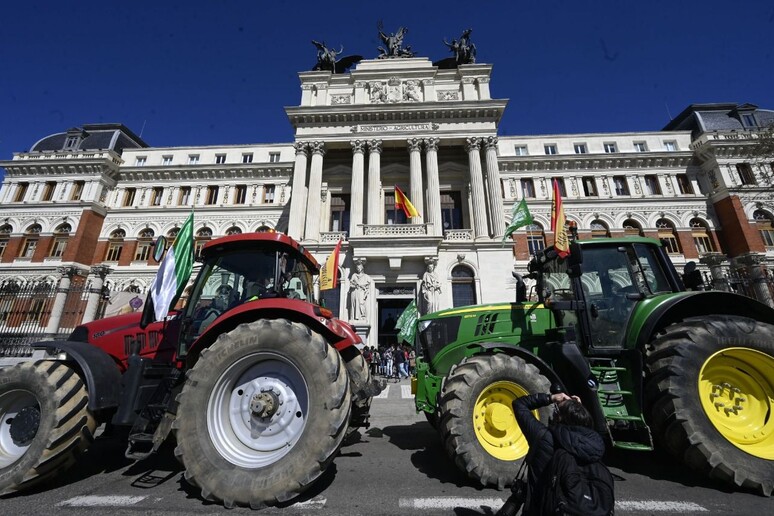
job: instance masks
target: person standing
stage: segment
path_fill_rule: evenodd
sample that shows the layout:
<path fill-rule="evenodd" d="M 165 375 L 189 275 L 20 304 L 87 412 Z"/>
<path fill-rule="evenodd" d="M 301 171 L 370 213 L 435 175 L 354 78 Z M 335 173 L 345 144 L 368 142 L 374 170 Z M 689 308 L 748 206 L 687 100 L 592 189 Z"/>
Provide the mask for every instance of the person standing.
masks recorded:
<path fill-rule="evenodd" d="M 387 378 L 392 378 L 393 374 L 394 359 L 393 348 L 386 348 L 385 352 L 386 364 L 386 371 L 385 371 Z"/>
<path fill-rule="evenodd" d="M 407 379 L 408 375 L 405 370 L 406 364 L 406 360 L 404 350 L 396 344 L 393 349 L 394 359 L 396 363 L 397 367 L 397 376 L 399 379 L 405 376 Z"/>

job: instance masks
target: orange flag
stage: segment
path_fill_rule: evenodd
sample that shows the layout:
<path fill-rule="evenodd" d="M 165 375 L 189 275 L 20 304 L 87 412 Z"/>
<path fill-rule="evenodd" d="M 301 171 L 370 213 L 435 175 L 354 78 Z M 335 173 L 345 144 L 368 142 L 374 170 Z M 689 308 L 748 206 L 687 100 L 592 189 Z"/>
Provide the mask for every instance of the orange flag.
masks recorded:
<path fill-rule="evenodd" d="M 328 290 L 336 288 L 338 277 L 338 260 L 342 241 L 340 239 L 330 256 L 326 260 L 320 272 L 320 290 Z"/>
<path fill-rule="evenodd" d="M 421 215 L 419 213 L 406 196 L 400 189 L 396 184 L 395 186 L 395 209 L 402 209 L 405 214 L 407 218 L 414 217 L 418 217 Z"/>
<path fill-rule="evenodd" d="M 551 229 L 554 234 L 554 247 L 560 258 L 564 258 L 570 253 L 569 246 L 569 242 L 566 225 L 566 220 L 561 195 L 557 180 L 553 179 L 553 198 L 551 214 Z"/>

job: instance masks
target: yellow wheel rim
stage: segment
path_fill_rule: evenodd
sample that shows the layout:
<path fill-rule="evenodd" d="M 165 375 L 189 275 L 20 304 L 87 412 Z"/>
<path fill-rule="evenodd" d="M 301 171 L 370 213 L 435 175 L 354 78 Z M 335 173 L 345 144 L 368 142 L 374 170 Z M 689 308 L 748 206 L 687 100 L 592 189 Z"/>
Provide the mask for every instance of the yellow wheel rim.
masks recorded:
<path fill-rule="evenodd" d="M 714 354 L 706 360 L 699 374 L 699 391 L 702 407 L 713 425 L 730 443 L 749 454 L 768 460 L 774 459 L 774 415 L 771 411 L 774 407 L 774 359 L 771 355 L 747 348 L 726 348 Z"/>
<path fill-rule="evenodd" d="M 517 398 L 530 393 L 522 387 L 514 382 L 501 381 L 489 385 L 481 392 L 476 401 L 473 413 L 473 423 L 477 440 L 488 453 L 498 459 L 506 461 L 513 461 L 525 456 L 528 450 L 528 443 L 516 421 L 513 413 L 512 402 Z M 535 417 L 539 415 L 534 411 Z"/>

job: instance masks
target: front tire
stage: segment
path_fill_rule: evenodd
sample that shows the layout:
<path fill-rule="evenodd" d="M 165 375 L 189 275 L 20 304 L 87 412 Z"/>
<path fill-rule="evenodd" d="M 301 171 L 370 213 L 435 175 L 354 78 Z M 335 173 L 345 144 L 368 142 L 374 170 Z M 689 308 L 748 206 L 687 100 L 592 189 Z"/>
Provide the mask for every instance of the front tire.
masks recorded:
<path fill-rule="evenodd" d="M 179 399 L 179 408 L 175 425 L 178 443 L 175 453 L 186 468 L 185 479 L 200 488 L 205 499 L 222 501 L 226 507 L 243 506 L 258 508 L 287 501 L 297 496 L 309 487 L 329 465 L 341 446 L 349 418 L 351 397 L 346 370 L 339 353 L 319 335 L 300 324 L 281 319 L 258 321 L 242 325 L 220 336 L 210 348 L 203 351 L 196 365 L 191 369 Z"/>
<path fill-rule="evenodd" d="M 710 318 L 692 318 L 669 327 L 650 344 L 647 361 L 649 375 L 646 391 L 654 434 L 667 450 L 694 469 L 724 482 L 755 490 L 766 496 L 771 495 L 774 484 L 774 326 L 747 318 L 732 316 L 714 316 Z"/>
<path fill-rule="evenodd" d="M 512 483 L 518 467 L 528 451 L 528 444 L 513 414 L 512 403 L 516 398 L 530 394 L 549 391 L 550 382 L 537 368 L 518 357 L 499 353 L 492 355 L 482 355 L 466 358 L 451 371 L 444 385 L 439 406 L 439 427 L 446 451 L 458 467 L 472 479 L 483 485 L 490 485 L 502 489 Z M 548 407 L 537 410 L 539 419 L 547 421 L 549 416 Z"/>
<path fill-rule="evenodd" d="M 97 422 L 88 407 L 88 395 L 82 380 L 74 370 L 65 363 L 56 361 L 41 361 L 24 363 L 0 370 L 0 496 L 23 490 L 45 481 L 72 466 L 93 440 Z"/>

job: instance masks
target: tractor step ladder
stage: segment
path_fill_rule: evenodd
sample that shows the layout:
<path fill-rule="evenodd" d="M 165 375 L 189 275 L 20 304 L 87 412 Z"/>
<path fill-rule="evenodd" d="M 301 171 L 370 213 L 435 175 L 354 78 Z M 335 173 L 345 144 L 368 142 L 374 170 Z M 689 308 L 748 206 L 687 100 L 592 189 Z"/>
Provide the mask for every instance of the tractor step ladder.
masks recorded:
<path fill-rule="evenodd" d="M 597 379 L 599 387 L 597 393 L 608 423 L 608 427 L 613 446 L 621 449 L 649 451 L 654 448 L 650 430 L 644 418 L 632 391 L 621 387 L 621 377 L 619 373 L 627 371 L 627 368 L 616 365 L 616 358 L 592 358 L 590 366 L 592 372 Z"/>
<path fill-rule="evenodd" d="M 147 403 L 140 413 L 129 434 L 127 448 L 125 452 L 125 457 L 135 460 L 143 460 L 158 450 L 167 434 L 156 437 L 157 431 L 161 426 L 167 433 L 175 416 L 171 420 L 167 412 L 174 388 L 180 375 L 179 369 L 168 368 L 162 374 L 160 381 Z M 153 370 L 150 375 L 159 374 L 159 371 Z"/>

